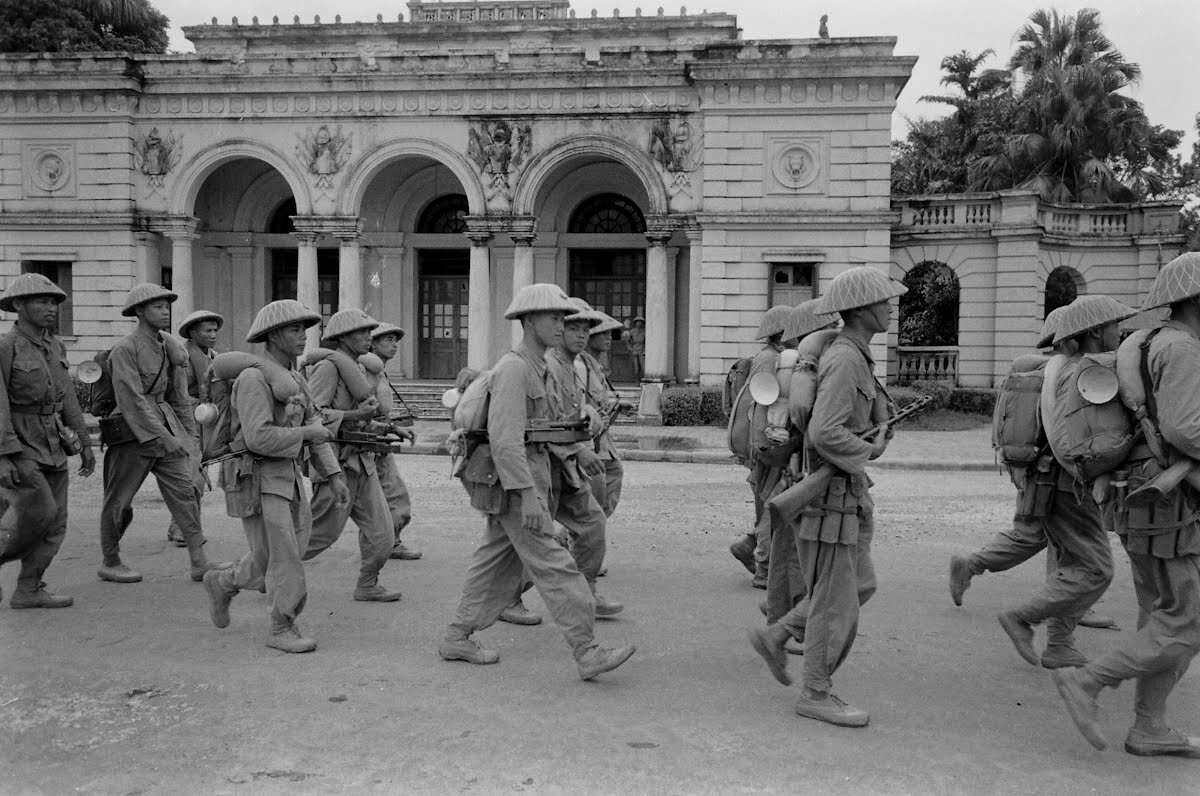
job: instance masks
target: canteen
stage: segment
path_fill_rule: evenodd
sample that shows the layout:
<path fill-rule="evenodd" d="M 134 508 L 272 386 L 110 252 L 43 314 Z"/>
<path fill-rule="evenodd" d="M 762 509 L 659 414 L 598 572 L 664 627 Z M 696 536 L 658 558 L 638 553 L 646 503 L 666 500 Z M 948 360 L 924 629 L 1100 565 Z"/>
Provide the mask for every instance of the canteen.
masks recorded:
<path fill-rule="evenodd" d="M 213 425 L 217 420 L 219 415 L 219 411 L 216 405 L 211 403 L 205 402 L 197 405 L 194 410 L 194 419 L 201 425 L 207 427 Z"/>
<path fill-rule="evenodd" d="M 452 410 L 457 406 L 461 398 L 461 392 L 455 388 L 450 388 L 443 393 L 441 397 L 441 403 L 444 408 Z"/>

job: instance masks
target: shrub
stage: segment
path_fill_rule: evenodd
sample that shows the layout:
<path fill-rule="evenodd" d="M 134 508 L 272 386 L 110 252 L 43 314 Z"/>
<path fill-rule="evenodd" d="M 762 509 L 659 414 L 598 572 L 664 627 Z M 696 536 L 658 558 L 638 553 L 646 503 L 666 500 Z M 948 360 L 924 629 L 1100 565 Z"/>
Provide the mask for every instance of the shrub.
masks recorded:
<path fill-rule="evenodd" d="M 928 395 L 934 399 L 929 409 L 936 410 L 948 408 L 954 388 L 943 383 L 930 381 L 914 381 L 908 386 L 919 395 Z"/>
<path fill-rule="evenodd" d="M 700 389 L 694 386 L 673 386 L 664 390 L 659 400 L 659 407 L 664 426 L 693 426 L 702 424 L 701 408 L 702 404 L 702 395 Z"/>
<path fill-rule="evenodd" d="M 995 390 L 976 388 L 957 388 L 952 391 L 948 405 L 949 409 L 969 414 L 974 414 L 990 416 L 994 411 L 997 395 Z"/>
<path fill-rule="evenodd" d="M 918 392 L 910 387 L 893 386 L 886 389 L 888 394 L 896 405 L 896 409 L 902 409 L 917 400 L 923 394 Z"/>
<path fill-rule="evenodd" d="M 72 373 L 71 380 L 80 406 L 85 413 L 90 411 L 91 385 L 84 384 L 80 381 Z"/>
<path fill-rule="evenodd" d="M 722 396 L 723 391 L 721 387 L 712 386 L 701 388 L 700 420 L 703 424 L 725 426 L 728 422 L 728 415 L 724 412 Z"/>

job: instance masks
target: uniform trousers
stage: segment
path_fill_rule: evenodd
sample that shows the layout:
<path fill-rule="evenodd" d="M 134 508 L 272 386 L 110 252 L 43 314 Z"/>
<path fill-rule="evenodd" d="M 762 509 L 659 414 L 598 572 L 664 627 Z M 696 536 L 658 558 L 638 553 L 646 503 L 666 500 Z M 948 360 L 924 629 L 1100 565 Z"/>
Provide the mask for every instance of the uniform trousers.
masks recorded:
<path fill-rule="evenodd" d="M 549 511 L 552 517 L 569 531 L 571 542 L 571 551 L 579 570 L 584 576 L 588 583 L 594 583 L 602 567 L 606 552 L 606 517 L 588 485 L 577 487 L 566 484 L 562 468 L 556 462 L 552 467 Z"/>
<path fill-rule="evenodd" d="M 797 539 L 797 548 L 807 596 L 781 619 L 780 623 L 795 638 L 804 640 L 804 684 L 811 692 L 828 693 L 832 687 L 832 677 L 848 655 L 856 638 L 860 606 L 866 603 L 876 591 L 877 584 L 870 548 L 874 532 L 873 510 L 865 493 L 860 517 L 856 544 L 834 543 Z"/>
<path fill-rule="evenodd" d="M 65 464 L 60 468 L 39 464 L 23 455 L 18 454 L 12 458 L 19 480 L 15 489 L 6 493 L 9 508 L 0 524 L 0 565 L 17 560 L 22 562 L 16 590 L 23 592 L 34 592 L 41 588 L 43 575 L 60 548 L 66 534 L 68 513 L 68 495 L 69 473 Z"/>
<path fill-rule="evenodd" d="M 148 476 L 153 473 L 157 481 L 160 493 L 194 557 L 204 543 L 201 527 L 199 502 L 194 482 L 191 456 L 158 456 L 155 443 L 130 442 L 111 446 L 106 450 L 104 460 L 104 496 L 101 514 L 101 544 L 105 567 L 120 564 L 120 542 L 131 521 L 133 500 Z"/>
<path fill-rule="evenodd" d="M 1071 493 L 1059 490 L 1049 514 L 1039 520 L 1049 547 L 1054 553 L 1055 569 L 1048 573 L 1044 586 L 1029 600 L 1016 609 L 1017 615 L 1025 622 L 1036 624 L 1052 617 L 1062 620 L 1048 625 L 1048 644 L 1072 646 L 1074 629 L 1078 620 L 1098 601 L 1110 584 L 1113 576 L 1113 563 L 1109 539 L 1102 525 L 1099 507 L 1087 495 L 1079 502 Z"/>
<path fill-rule="evenodd" d="M 233 569 L 218 570 L 217 581 L 229 593 L 257 588 L 265 580 L 267 605 L 274 630 L 283 629 L 293 624 L 305 605 L 307 593 L 306 582 L 301 556 L 307 547 L 312 525 L 312 515 L 308 501 L 298 486 L 291 500 L 269 493 L 261 494 L 261 512 L 241 518 L 249 549 Z"/>
<path fill-rule="evenodd" d="M 1105 686 L 1115 687 L 1124 680 L 1136 678 L 1135 711 L 1139 717 L 1148 718 L 1157 724 L 1165 723 L 1166 700 L 1200 648 L 1200 556 L 1192 555 L 1168 558 L 1129 552 L 1134 586 L 1139 606 L 1138 630 L 1133 636 L 1124 638 L 1121 645 L 1097 658 L 1084 667 L 1089 674 Z"/>
<path fill-rule="evenodd" d="M 390 515 L 395 541 L 399 542 L 401 533 L 411 520 L 411 499 L 406 485 L 400 474 L 399 469 L 392 454 L 384 454 L 376 457 L 376 469 L 379 480 Z"/>
<path fill-rule="evenodd" d="M 755 513 L 754 535 L 756 539 L 754 558 L 760 564 L 767 565 L 770 559 L 771 539 L 771 527 L 769 514 L 766 505 L 774 494 L 777 486 L 782 478 L 785 468 L 757 463 L 752 470 L 750 482 L 754 491 Z"/>
<path fill-rule="evenodd" d="M 193 467 L 192 475 L 193 484 L 196 490 L 196 497 L 198 509 L 204 492 L 212 488 L 201 465 L 202 450 L 200 446 L 200 439 L 198 435 L 193 437 L 196 447 L 196 452 L 192 455 L 191 460 Z M 178 524 L 173 517 L 168 528 L 168 538 L 173 539 L 181 534 Z"/>
<path fill-rule="evenodd" d="M 346 505 L 339 507 L 328 481 L 314 484 L 311 506 L 312 529 L 303 560 L 310 560 L 336 542 L 349 520 L 353 519 L 359 530 L 361 565 L 357 588 L 368 589 L 376 585 L 380 571 L 387 562 L 395 543 L 395 537 L 383 492 L 376 474 L 365 474 L 347 468 L 344 472 L 349 499 Z"/>
<path fill-rule="evenodd" d="M 510 491 L 506 495 L 507 507 L 503 513 L 488 515 L 484 537 L 469 566 L 461 600 L 450 627 L 452 632 L 464 637 L 493 625 L 503 610 L 511 604 L 513 594 L 518 593 L 526 573 L 538 590 L 552 617 L 563 633 L 577 661 L 595 646 L 593 630 L 595 603 L 586 580 L 579 570 L 571 553 L 549 534 L 552 519 L 548 512 L 542 516 L 542 532 L 530 532 L 523 527 L 522 500 L 520 492 Z"/>
<path fill-rule="evenodd" d="M 591 487 L 593 495 L 607 517 L 611 517 L 617 509 L 621 496 L 623 484 L 623 463 L 619 458 L 603 459 L 605 472 L 591 479 Z"/>

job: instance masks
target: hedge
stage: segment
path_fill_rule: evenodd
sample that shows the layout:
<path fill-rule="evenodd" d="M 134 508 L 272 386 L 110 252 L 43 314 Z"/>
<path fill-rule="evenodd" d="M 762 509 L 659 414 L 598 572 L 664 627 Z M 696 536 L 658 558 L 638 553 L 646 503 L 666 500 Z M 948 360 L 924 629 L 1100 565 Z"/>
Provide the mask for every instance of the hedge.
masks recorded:
<path fill-rule="evenodd" d="M 691 385 L 667 387 L 660 397 L 659 406 L 664 426 L 724 425 L 728 420 L 722 410 L 722 387 L 706 387 L 702 388 Z"/>
<path fill-rule="evenodd" d="M 931 395 L 934 399 L 931 409 L 940 409 L 989 416 L 993 413 L 996 401 L 997 391 L 989 389 L 951 387 L 941 383 L 926 381 L 916 381 L 905 387 L 890 387 L 889 393 L 898 406 L 902 407 L 924 395 Z"/>

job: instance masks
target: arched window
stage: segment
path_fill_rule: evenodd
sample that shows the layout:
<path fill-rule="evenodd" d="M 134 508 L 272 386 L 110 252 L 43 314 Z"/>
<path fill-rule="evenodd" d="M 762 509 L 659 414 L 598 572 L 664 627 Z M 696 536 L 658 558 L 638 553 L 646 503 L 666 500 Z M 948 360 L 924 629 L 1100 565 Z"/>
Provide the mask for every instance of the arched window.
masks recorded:
<path fill-rule="evenodd" d="M 294 198 L 289 198 L 280 205 L 272 215 L 268 224 L 267 232 L 271 234 L 288 234 L 294 231 L 294 226 L 290 216 L 297 215 L 297 206 Z"/>
<path fill-rule="evenodd" d="M 952 269 L 942 262 L 926 261 L 915 266 L 906 275 L 903 282 L 909 291 L 899 300 L 899 345 L 920 347 L 927 346 L 956 346 L 958 342 L 959 298 L 960 289 L 958 280 Z"/>
<path fill-rule="evenodd" d="M 646 229 L 644 216 L 636 204 L 624 196 L 612 193 L 602 193 L 591 197 L 581 203 L 571 216 L 568 226 L 569 233 L 600 234 L 644 233 Z"/>
<path fill-rule="evenodd" d="M 469 211 L 468 198 L 462 194 L 448 194 L 439 197 L 430 202 L 422 212 L 416 226 L 416 232 L 428 234 L 461 234 L 467 230 L 465 218 Z"/>
<path fill-rule="evenodd" d="M 1078 274 L 1072 269 L 1064 266 L 1060 266 L 1053 269 L 1047 277 L 1045 289 L 1043 318 L 1053 310 L 1071 303 L 1077 297 L 1081 280 Z"/>

